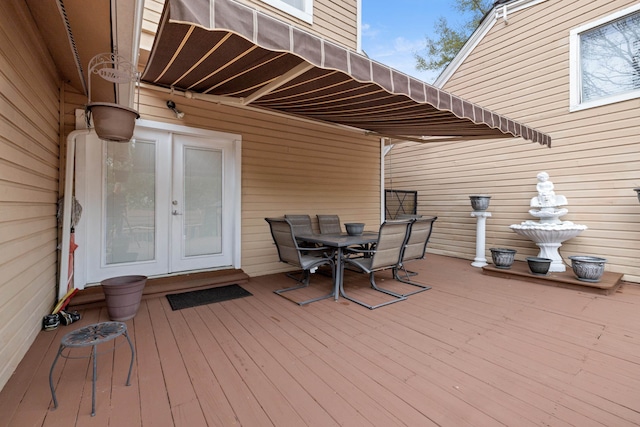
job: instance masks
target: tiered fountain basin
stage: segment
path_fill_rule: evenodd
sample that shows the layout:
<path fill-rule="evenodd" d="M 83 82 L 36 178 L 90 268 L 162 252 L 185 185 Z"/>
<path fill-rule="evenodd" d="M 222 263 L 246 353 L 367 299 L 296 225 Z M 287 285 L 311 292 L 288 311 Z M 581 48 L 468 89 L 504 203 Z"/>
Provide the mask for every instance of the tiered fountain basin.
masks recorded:
<path fill-rule="evenodd" d="M 587 229 L 586 225 L 575 224 L 569 221 L 557 223 L 547 223 L 530 221 L 526 221 L 520 224 L 514 224 L 510 226 L 513 231 L 533 241 L 540 249 L 538 257 L 545 258 L 550 258 L 552 261 L 548 272 L 562 272 L 566 271 L 566 267 L 558 251 L 563 242 L 577 236 L 583 231 Z"/>

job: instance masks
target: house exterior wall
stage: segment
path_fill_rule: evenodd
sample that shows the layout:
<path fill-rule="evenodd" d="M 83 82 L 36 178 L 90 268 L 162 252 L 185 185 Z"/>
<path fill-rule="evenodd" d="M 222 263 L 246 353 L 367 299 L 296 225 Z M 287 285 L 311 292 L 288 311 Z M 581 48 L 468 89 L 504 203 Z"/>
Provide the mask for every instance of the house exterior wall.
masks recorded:
<path fill-rule="evenodd" d="M 58 262 L 56 213 L 58 194 L 60 97 L 59 82 L 53 62 L 46 49 L 24 1 L 10 0 L 0 2 L 0 47 L 0 95 L 2 102 L 0 109 L 0 344 L 0 389 L 5 384 L 41 329 L 42 317 L 51 312 L 56 299 L 56 291 Z"/>
<path fill-rule="evenodd" d="M 365 222 L 370 230 L 376 230 L 380 223 L 380 200 L 381 188 L 379 139 L 348 130 L 246 108 L 228 106 L 176 96 L 172 98 L 186 117 L 178 121 L 166 105 L 169 94 L 153 91 L 142 91 L 140 111 L 143 119 L 166 122 L 242 135 L 241 165 L 242 169 L 241 218 L 242 269 L 252 277 L 287 270 L 287 266 L 279 262 L 265 217 L 280 217 L 286 214 L 309 214 L 315 223 L 315 214 L 339 214 L 343 222 Z"/>
<path fill-rule="evenodd" d="M 23 0 L 0 1 L 0 70 L 0 95 L 3 99 L 0 117 L 0 270 L 0 390 L 5 384 L 41 329 L 43 315 L 50 313 L 57 297 L 58 250 L 57 201 L 64 187 L 64 173 L 66 138 L 75 127 L 75 111 L 86 104 L 86 96 L 60 81 L 55 65 Z M 369 229 L 376 230 L 380 222 L 380 144 L 378 139 L 357 132 L 260 111 L 179 98 L 175 100 L 187 116 L 180 122 L 166 107 L 167 93 L 143 90 L 140 109 L 142 118 L 240 134 L 243 138 L 242 159 L 242 267 L 251 277 L 288 270 L 279 260 L 264 217 L 296 213 L 321 214 L 339 214 L 343 221 L 365 222 Z M 355 1 L 317 4 L 313 30 L 351 48 L 355 48 Z M 146 1 L 145 10 L 160 17 L 162 2 Z M 155 30 L 152 17 L 144 22 L 146 37 Z"/>
<path fill-rule="evenodd" d="M 510 230 L 509 225 L 535 218 L 528 213 L 530 199 L 536 195 L 537 172 L 547 171 L 555 185 L 555 193 L 567 196 L 569 213 L 561 218 L 590 227 L 579 236 L 564 243 L 560 251 L 564 257 L 579 254 L 602 256 L 608 259 L 607 270 L 623 273 L 626 280 L 640 282 L 640 269 L 637 260 L 640 255 L 640 205 L 632 188 L 640 186 L 638 139 L 640 135 L 638 100 L 631 100 L 569 113 L 569 34 L 572 29 L 637 3 L 629 0 L 600 0 L 588 1 L 549 0 L 508 15 L 508 23 L 499 19 L 446 83 L 444 89 L 547 133 L 554 139 L 550 149 L 520 140 L 498 140 L 426 145 L 407 143 L 397 145 L 386 158 L 386 188 L 418 190 L 418 213 L 440 216 L 431 240 L 430 251 L 470 259 L 475 257 L 475 219 L 470 216 L 469 194 L 488 194 L 492 196 L 486 234 L 487 259 L 489 247 L 510 247 L 518 250 L 517 259 L 537 254 L 538 250 L 533 243 Z"/>
<path fill-rule="evenodd" d="M 380 144 L 379 139 L 349 130 L 242 107 L 227 106 L 143 88 L 140 98 L 140 113 L 142 119 L 242 135 L 241 166 L 242 170 L 241 183 L 241 248 L 242 268 L 250 277 L 290 270 L 286 264 L 280 263 L 265 217 L 280 217 L 286 214 L 309 214 L 317 227 L 315 214 L 338 214 L 343 222 L 365 222 L 369 230 L 377 230 L 380 223 L 381 201 Z M 69 112 L 82 107 L 87 100 L 67 87 L 65 111 Z M 179 109 L 185 113 L 184 119 L 178 120 L 165 104 L 169 98 L 173 99 Z M 71 125 L 74 116 L 65 113 L 65 123 Z M 74 130 L 71 126 L 66 131 Z"/>
<path fill-rule="evenodd" d="M 287 266 L 279 262 L 265 217 L 277 217 L 286 214 L 309 214 L 316 223 L 315 214 L 338 214 L 343 222 L 355 221 L 366 223 L 368 229 L 375 230 L 379 226 L 381 206 L 380 147 L 379 139 L 333 126 L 328 126 L 279 115 L 272 115 L 252 109 L 215 104 L 199 100 L 173 97 L 179 109 L 185 113 L 185 120 L 177 120 L 171 111 L 166 108 L 167 94 L 145 90 L 141 98 L 140 112 L 143 119 L 167 122 L 242 135 L 242 268 L 250 277 L 288 270 Z M 314 20 L 312 25 L 294 18 L 259 0 L 247 0 L 242 2 L 354 50 L 357 40 L 357 0 L 340 1 L 314 0 Z M 164 1 L 146 0 L 145 5 L 140 63 L 144 65 L 154 37 L 163 7 Z"/>

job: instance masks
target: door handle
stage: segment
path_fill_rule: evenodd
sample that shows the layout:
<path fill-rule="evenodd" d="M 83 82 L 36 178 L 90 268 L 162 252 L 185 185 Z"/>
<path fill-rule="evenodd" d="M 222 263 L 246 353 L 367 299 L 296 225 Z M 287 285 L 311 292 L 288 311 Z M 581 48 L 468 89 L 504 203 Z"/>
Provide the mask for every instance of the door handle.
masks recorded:
<path fill-rule="evenodd" d="M 172 215 L 177 216 L 182 215 L 182 213 L 176 210 L 173 210 L 172 213 Z"/>

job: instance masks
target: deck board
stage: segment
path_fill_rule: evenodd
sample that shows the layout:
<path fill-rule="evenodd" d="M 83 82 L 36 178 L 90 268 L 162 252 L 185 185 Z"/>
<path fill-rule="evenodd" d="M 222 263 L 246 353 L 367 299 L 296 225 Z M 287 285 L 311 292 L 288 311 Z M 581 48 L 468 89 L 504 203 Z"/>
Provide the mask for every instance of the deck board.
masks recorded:
<path fill-rule="evenodd" d="M 126 322 L 136 351 L 131 387 L 124 386 L 131 352 L 125 342 L 118 341 L 104 347 L 98 359 L 97 414 L 91 418 L 91 371 L 89 359 L 60 360 L 54 374 L 60 407 L 53 411 L 48 382 L 49 369 L 63 335 L 77 327 L 108 319 L 105 308 L 94 307 L 81 310 L 82 319 L 73 325 L 40 334 L 0 395 L 0 426 L 285 426 L 540 426 L 640 426 L 640 285 L 625 283 L 613 294 L 604 295 L 486 275 L 466 261 L 430 254 L 425 261 L 412 262 L 411 269 L 420 273 L 415 279 L 434 287 L 399 303 L 371 310 L 345 300 L 328 299 L 301 307 L 272 292 L 293 284 L 283 273 L 253 278 L 242 284 L 253 296 L 173 312 L 165 297 L 144 299 L 135 318 Z M 378 300 L 365 275 L 347 271 L 346 290 L 369 301 Z M 320 294 L 331 288 L 330 277 L 317 273 L 305 295 Z M 378 285 L 396 289 L 409 285 L 394 284 L 389 272 L 378 275 Z"/>

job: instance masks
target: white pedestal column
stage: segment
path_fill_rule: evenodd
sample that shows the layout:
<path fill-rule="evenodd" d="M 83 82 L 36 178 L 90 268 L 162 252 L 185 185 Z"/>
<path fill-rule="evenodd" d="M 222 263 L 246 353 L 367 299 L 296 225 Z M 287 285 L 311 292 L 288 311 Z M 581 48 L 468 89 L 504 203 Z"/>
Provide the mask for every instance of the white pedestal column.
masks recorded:
<path fill-rule="evenodd" d="M 488 265 L 485 255 L 486 227 L 486 218 L 491 217 L 491 213 L 484 211 L 473 211 L 470 216 L 477 218 L 476 243 L 476 256 L 474 260 L 475 261 L 470 264 L 475 267 L 482 267 Z"/>

